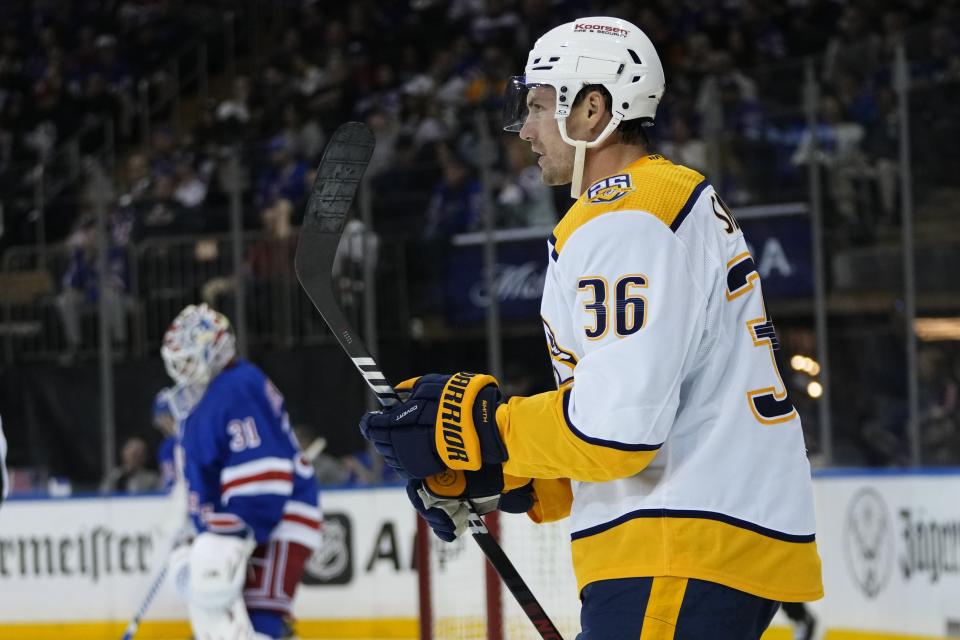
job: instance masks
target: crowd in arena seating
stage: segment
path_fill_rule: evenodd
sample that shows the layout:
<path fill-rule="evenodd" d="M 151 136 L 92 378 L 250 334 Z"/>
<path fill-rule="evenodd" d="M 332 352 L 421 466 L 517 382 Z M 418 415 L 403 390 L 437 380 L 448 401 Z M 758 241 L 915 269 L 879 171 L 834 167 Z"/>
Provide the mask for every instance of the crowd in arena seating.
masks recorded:
<path fill-rule="evenodd" d="M 150 237 L 226 231 L 232 190 L 242 191 L 245 227 L 263 231 L 266 237 L 246 255 L 253 288 L 276 277 L 276 257 L 288 258 L 292 249 L 289 227 L 297 224 L 326 138 L 341 122 L 360 118 L 373 128 L 379 142 L 369 171 L 374 187 L 374 229 L 383 236 L 404 235 L 442 243 L 452 234 L 480 229 L 479 125 L 498 142 L 491 173 L 499 227 L 551 226 L 569 202 L 564 193 L 541 186 L 530 150 L 514 136 L 499 136 L 497 110 L 506 79 L 520 73 L 534 36 L 563 21 L 586 15 L 615 14 L 642 26 L 656 45 L 666 68 L 667 90 L 651 134 L 657 151 L 707 174 L 732 206 L 805 200 L 808 165 L 816 164 L 824 177 L 826 221 L 838 243 L 871 242 L 879 229 L 898 225 L 898 115 L 891 65 L 896 44 L 907 43 L 914 89 L 924 102 L 915 108 L 914 136 L 921 179 L 940 185 L 950 182 L 942 167 L 958 163 L 960 124 L 948 115 L 960 82 L 960 0 L 811 0 L 788 2 L 734 1 L 448 0 L 322 2 L 297 0 L 281 3 L 282 27 L 262 35 L 262 56 L 241 61 L 239 74 L 224 80 L 178 132 L 171 125 L 153 128 L 148 145 L 141 145 L 133 112 L 137 81 L 150 75 L 181 42 L 197 33 L 196 11 L 222 9 L 231 3 L 166 1 L 37 2 L 0 4 L 0 181 L 6 194 L 30 190 L 29 170 L 92 117 L 115 122 L 119 154 L 110 227 L 117 301 L 130 293 L 123 247 Z M 79 341 L 75 320 L 81 306 L 96 298 L 91 204 L 80 192 L 55 218 L 47 240 L 69 240 L 70 260 L 57 306 L 68 343 Z M 804 109 L 804 63 L 811 57 L 820 87 L 817 128 L 808 131 Z M 36 241 L 31 217 L 7 221 L 5 243 Z M 945 389 L 931 406 L 954 406 L 944 412 L 956 433 L 956 406 Z M 210 281 L 207 293 L 215 300 L 222 282 Z M 413 263 L 414 276 L 436 269 Z"/>
<path fill-rule="evenodd" d="M 643 26 L 660 50 L 669 82 L 652 136 L 660 151 L 707 172 L 732 205 L 802 198 L 807 162 L 825 167 L 833 221 L 837 226 L 896 221 L 896 115 L 890 69 L 894 45 L 912 34 L 913 75 L 921 83 L 960 78 L 960 42 L 955 31 L 959 3 L 813 0 L 794 3 L 630 2 L 470 0 L 427 2 L 354 2 L 339 6 L 308 1 L 285 3 L 285 29 L 273 35 L 264 60 L 199 109 L 191 129 L 174 138 L 169 128 L 154 133 L 150 149 L 123 148 L 125 204 L 138 204 L 136 235 L 224 228 L 225 220 L 206 210 L 225 206 L 230 185 L 224 170 L 224 145 L 243 142 L 246 179 L 241 183 L 251 205 L 260 210 L 282 197 L 298 208 L 327 133 L 347 119 L 365 119 L 376 130 L 379 146 L 371 171 L 379 177 L 387 205 L 376 225 L 389 230 L 416 225 L 454 231 L 477 227 L 476 214 L 446 212 L 450 199 L 468 198 L 476 171 L 474 107 L 495 109 L 506 78 L 519 72 L 533 37 L 551 25 L 581 15 L 611 13 Z M 54 16 L 48 3 L 15 3 L 0 13 L 6 27 L 0 54 L 0 165 L 5 179 L 17 179 L 13 167 L 31 167 L 87 119 L 105 115 L 130 134 L 134 85 L 191 31 L 182 3 L 166 2 L 72 3 Z M 546 194 L 523 179 L 521 150 L 502 149 L 496 166 L 503 225 L 525 225 L 524 207 L 557 215 Z M 803 57 L 816 56 L 823 89 L 815 157 L 803 110 Z M 463 187 L 450 188 L 450 176 L 466 171 Z"/>

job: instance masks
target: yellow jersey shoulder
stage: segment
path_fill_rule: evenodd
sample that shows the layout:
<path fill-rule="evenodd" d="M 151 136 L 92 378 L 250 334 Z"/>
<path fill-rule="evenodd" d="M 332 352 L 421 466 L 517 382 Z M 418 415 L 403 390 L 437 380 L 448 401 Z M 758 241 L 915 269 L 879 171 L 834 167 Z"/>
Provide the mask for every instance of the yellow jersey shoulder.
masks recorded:
<path fill-rule="evenodd" d="M 636 211 L 640 215 L 651 215 L 675 231 L 686 216 L 708 183 L 703 175 L 689 168 L 675 164 L 660 155 L 654 154 L 641 158 L 616 175 L 608 176 L 592 184 L 573 205 L 555 228 L 552 240 L 554 258 L 558 256 L 566 242 L 574 232 L 588 222 L 605 214 L 620 211 Z"/>

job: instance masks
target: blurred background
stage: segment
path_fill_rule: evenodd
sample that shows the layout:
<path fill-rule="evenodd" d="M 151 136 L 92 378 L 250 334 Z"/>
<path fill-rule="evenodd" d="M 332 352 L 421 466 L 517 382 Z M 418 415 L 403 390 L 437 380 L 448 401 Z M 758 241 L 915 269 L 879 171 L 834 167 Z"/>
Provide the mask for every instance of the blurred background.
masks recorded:
<path fill-rule="evenodd" d="M 388 479 L 365 451 L 355 423 L 369 401 L 364 386 L 296 282 L 291 263 L 306 198 L 328 135 L 343 121 L 364 120 L 376 133 L 377 146 L 333 276 L 345 309 L 393 381 L 428 371 L 489 370 L 498 374 L 510 394 L 528 394 L 553 386 L 538 310 L 546 259 L 544 240 L 571 202 L 565 190 L 543 187 L 529 146 L 500 130 L 501 93 L 508 77 L 519 74 L 535 37 L 559 23 L 587 15 L 615 15 L 635 22 L 653 39 L 666 68 L 667 90 L 651 133 L 656 151 L 706 174 L 734 211 L 750 241 L 780 338 L 781 371 L 802 417 L 811 460 L 818 467 L 955 466 L 960 460 L 960 290 L 954 277 L 960 269 L 960 117 L 960 3 L 954 0 L 628 1 L 550 0 L 354 0 L 340 3 L 302 0 L 6 0 L 0 4 L 0 399 L 15 494 L 157 489 L 156 451 L 164 433 L 153 424 L 152 398 L 167 381 L 157 350 L 167 324 L 184 305 L 205 300 L 226 313 L 237 328 L 241 349 L 278 384 L 303 445 L 316 444 L 315 464 L 324 484 L 375 483 Z"/>

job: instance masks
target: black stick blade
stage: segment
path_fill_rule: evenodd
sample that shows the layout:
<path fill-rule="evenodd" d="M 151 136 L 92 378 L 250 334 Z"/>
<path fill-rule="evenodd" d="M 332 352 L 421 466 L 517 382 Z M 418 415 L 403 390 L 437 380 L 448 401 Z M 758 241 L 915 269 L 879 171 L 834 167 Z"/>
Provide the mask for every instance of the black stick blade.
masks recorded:
<path fill-rule="evenodd" d="M 304 228 L 339 235 L 375 146 L 374 136 L 366 125 L 356 122 L 350 122 L 339 127 L 334 133 L 324 152 L 305 212 Z"/>
<path fill-rule="evenodd" d="M 334 133 L 324 152 L 306 208 L 295 257 L 295 269 L 299 282 L 330 325 L 332 320 L 324 312 L 324 308 L 337 307 L 326 298 L 332 299 L 331 273 L 344 223 L 359 188 L 361 180 L 374 150 L 375 140 L 371 131 L 362 123 L 351 122 L 340 126 Z M 349 329 L 336 327 L 334 333 Z M 338 316 L 334 324 L 341 324 Z"/>

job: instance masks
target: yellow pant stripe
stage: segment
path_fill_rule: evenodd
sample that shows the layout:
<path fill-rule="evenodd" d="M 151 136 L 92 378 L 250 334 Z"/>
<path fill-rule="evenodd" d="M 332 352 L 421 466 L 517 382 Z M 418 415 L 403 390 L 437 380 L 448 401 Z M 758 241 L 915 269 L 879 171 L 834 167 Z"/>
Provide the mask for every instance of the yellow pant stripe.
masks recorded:
<path fill-rule="evenodd" d="M 665 577 L 655 577 L 652 582 L 650 594 L 644 617 L 640 640 L 673 640 L 680 610 L 688 580 L 687 578 Z"/>
<path fill-rule="evenodd" d="M 593 535 L 572 540 L 573 567 L 581 590 L 588 584 L 599 580 L 651 576 L 669 576 L 695 578 L 717 583 L 764 598 L 781 601 L 809 601 L 823 597 L 820 561 L 815 542 L 801 543 L 787 542 L 723 522 L 704 518 L 668 517 L 638 517 Z"/>

